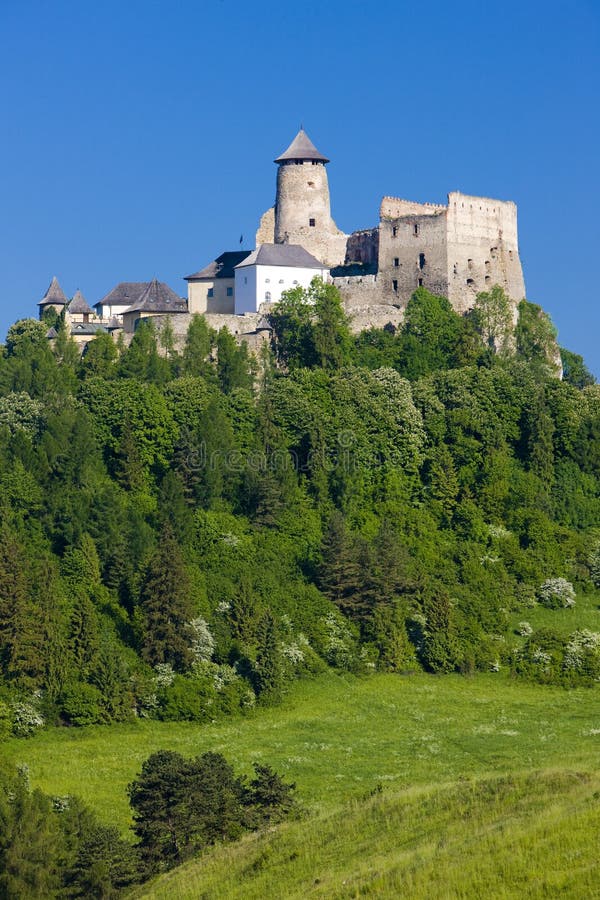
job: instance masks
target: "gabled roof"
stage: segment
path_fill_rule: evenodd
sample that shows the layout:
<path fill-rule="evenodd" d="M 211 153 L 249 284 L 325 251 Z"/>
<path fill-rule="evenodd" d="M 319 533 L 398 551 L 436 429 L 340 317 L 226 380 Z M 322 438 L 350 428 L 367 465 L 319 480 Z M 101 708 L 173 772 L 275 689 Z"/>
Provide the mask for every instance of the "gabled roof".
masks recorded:
<path fill-rule="evenodd" d="M 93 314 L 93 311 L 87 302 L 79 289 L 78 289 L 68 305 L 67 311 L 70 313 L 83 314 Z"/>
<path fill-rule="evenodd" d="M 89 335 L 94 335 L 100 333 L 106 333 L 108 329 L 104 326 L 96 323 L 74 323 L 71 327 L 71 335 L 76 335 L 80 334 Z"/>
<path fill-rule="evenodd" d="M 253 265 L 282 266 L 304 268 L 329 269 L 326 265 L 318 260 L 301 246 L 294 244 L 262 244 L 235 267 L 240 268 Z"/>
<path fill-rule="evenodd" d="M 124 311 L 126 313 L 146 311 L 146 312 L 187 313 L 188 310 L 187 301 L 176 294 L 169 286 L 164 283 L 160 282 L 155 278 L 149 283 L 137 302 Z"/>
<path fill-rule="evenodd" d="M 305 131 L 301 128 L 297 135 L 287 149 L 278 157 L 274 161 L 278 163 L 284 162 L 290 160 L 314 160 L 328 163 L 329 159 L 323 156 L 316 148 L 309 138 Z"/>
<path fill-rule="evenodd" d="M 57 280 L 56 276 L 54 276 L 44 296 L 41 301 L 37 304 L 41 306 L 46 305 L 66 305 L 68 301 Z"/>
<path fill-rule="evenodd" d="M 120 282 L 104 297 L 93 306 L 97 307 L 103 305 L 116 305 L 129 306 L 137 302 L 150 283 L 151 282 Z"/>
<path fill-rule="evenodd" d="M 234 267 L 250 255 L 251 251 L 247 250 L 239 251 L 227 251 L 223 253 L 207 266 L 203 269 L 191 275 L 185 276 L 185 281 L 210 280 L 227 278 L 234 279 Z"/>

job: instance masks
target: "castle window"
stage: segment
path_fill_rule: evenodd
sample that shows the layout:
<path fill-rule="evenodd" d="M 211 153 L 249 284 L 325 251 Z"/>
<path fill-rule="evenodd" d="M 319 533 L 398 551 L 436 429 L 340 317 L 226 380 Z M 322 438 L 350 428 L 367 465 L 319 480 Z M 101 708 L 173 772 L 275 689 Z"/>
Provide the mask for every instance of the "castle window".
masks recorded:
<path fill-rule="evenodd" d="M 398 282 L 397 280 L 393 280 L 392 283 L 392 287 L 394 292 L 397 292 L 398 290 Z"/>
<path fill-rule="evenodd" d="M 312 164 L 313 166 L 318 165 L 319 165 L 319 161 L 317 160 L 312 160 Z"/>
<path fill-rule="evenodd" d="M 270 291 L 266 291 L 265 294 L 265 301 L 270 301 L 271 299 L 271 293 Z"/>
<path fill-rule="evenodd" d="M 399 258 L 397 257 L 395 257 L 393 261 L 394 268 L 399 266 Z"/>
<path fill-rule="evenodd" d="M 513 251 L 511 250 L 509 250 L 509 259 L 512 260 L 513 258 Z"/>
<path fill-rule="evenodd" d="M 488 275 L 486 275 L 485 278 L 485 284 L 488 285 L 491 283 L 491 277 Z"/>
<path fill-rule="evenodd" d="M 424 278 L 420 277 L 418 279 L 418 286 L 421 287 L 423 286 L 423 279 Z"/>
<path fill-rule="evenodd" d="M 226 291 L 226 295 L 229 297 L 232 297 L 233 295 L 233 287 L 227 287 Z"/>
<path fill-rule="evenodd" d="M 398 227 L 394 226 L 392 228 L 392 236 L 395 237 L 397 236 L 397 228 Z"/>
<path fill-rule="evenodd" d="M 420 252 L 419 257 L 419 263 L 418 263 L 420 270 L 424 270 L 426 260 L 425 259 L 425 254 Z"/>
<path fill-rule="evenodd" d="M 419 234 L 419 226 L 416 222 L 414 225 L 414 234 L 415 236 Z"/>
<path fill-rule="evenodd" d="M 466 281 L 467 286 L 473 288 L 474 288 L 475 284 L 474 280 L 472 278 L 468 278 Z"/>
<path fill-rule="evenodd" d="M 308 187 L 313 188 L 315 185 L 315 183 L 311 181 L 308 181 L 307 183 Z"/>
<path fill-rule="evenodd" d="M 491 264 L 489 260 L 486 260 L 485 263 L 485 268 L 486 272 L 489 272 L 490 270 Z"/>
<path fill-rule="evenodd" d="M 453 273 L 454 275 L 458 274 L 458 265 L 456 262 L 453 267 Z"/>
<path fill-rule="evenodd" d="M 472 259 L 468 259 L 467 262 L 469 271 L 470 270 L 472 270 L 473 266 L 473 261 Z"/>
<path fill-rule="evenodd" d="M 209 298 L 213 298 L 214 296 L 214 288 L 209 288 L 207 292 L 207 297 Z"/>
<path fill-rule="evenodd" d="M 316 221 L 314 218 L 310 218 L 309 221 L 309 226 L 311 227 L 315 227 L 316 223 Z"/>

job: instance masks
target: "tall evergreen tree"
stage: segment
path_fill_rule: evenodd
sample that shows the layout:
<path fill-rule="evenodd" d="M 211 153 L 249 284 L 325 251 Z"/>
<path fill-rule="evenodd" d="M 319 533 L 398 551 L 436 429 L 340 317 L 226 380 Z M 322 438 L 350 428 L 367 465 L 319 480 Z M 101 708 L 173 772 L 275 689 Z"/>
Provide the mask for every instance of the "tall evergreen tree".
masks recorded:
<path fill-rule="evenodd" d="M 166 523 L 163 527 L 159 539 L 158 546 L 150 560 L 142 588 L 140 602 L 143 623 L 142 654 L 145 660 L 152 665 L 159 663 L 170 663 L 177 671 L 183 671 L 192 663 L 192 655 L 185 631 L 185 626 L 193 617 L 193 608 L 190 585 L 182 555 L 170 525 Z"/>

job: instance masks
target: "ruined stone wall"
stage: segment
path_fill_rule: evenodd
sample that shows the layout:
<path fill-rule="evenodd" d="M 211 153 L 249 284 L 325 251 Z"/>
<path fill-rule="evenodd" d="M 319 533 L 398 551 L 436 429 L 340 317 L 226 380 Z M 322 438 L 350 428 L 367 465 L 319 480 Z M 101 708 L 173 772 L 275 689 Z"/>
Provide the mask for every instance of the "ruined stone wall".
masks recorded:
<path fill-rule="evenodd" d="M 490 289 L 496 284 L 500 284 L 516 303 L 525 297 L 525 287 L 518 246 L 517 221 L 517 209 L 514 203 L 466 195 L 459 192 L 452 192 L 448 197 L 447 231 L 448 249 L 448 297 L 457 311 L 463 312 L 473 306 L 477 293 Z"/>
<path fill-rule="evenodd" d="M 405 305 L 418 287 L 422 286 L 433 293 L 446 296 L 448 291 L 448 270 L 446 224 L 446 206 L 419 204 L 394 198 L 384 198 L 381 207 L 382 216 L 379 228 L 379 255 L 378 278 L 381 282 L 382 295 L 390 302 Z"/>
<path fill-rule="evenodd" d="M 256 233 L 256 247 L 258 247 L 262 244 L 267 243 L 271 244 L 275 242 L 274 232 L 275 226 L 275 211 L 274 207 L 271 207 L 263 214 L 260 220 L 259 227 Z"/>
<path fill-rule="evenodd" d="M 354 232 L 348 236 L 346 249 L 345 264 L 360 263 L 370 266 L 377 267 L 379 252 L 379 227 Z"/>
<path fill-rule="evenodd" d="M 329 267 L 344 263 L 346 252 L 347 235 L 340 231 L 331 217 L 329 189 L 325 164 L 305 162 L 283 164 L 278 167 L 276 200 L 274 218 L 274 243 L 299 244 Z"/>
<path fill-rule="evenodd" d="M 347 309 L 356 308 L 362 308 L 368 305 L 378 305 L 384 302 L 381 284 L 377 275 L 348 276 L 334 277 L 330 280 L 338 289 Z"/>

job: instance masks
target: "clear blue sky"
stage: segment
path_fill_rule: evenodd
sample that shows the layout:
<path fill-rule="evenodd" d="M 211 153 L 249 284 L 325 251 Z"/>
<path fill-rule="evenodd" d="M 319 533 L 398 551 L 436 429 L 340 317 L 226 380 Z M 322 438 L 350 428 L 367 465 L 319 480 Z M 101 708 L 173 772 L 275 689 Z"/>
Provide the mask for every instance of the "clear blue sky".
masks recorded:
<path fill-rule="evenodd" d="M 600 0 L 472 2 L 442 0 L 255 2 L 236 0 L 76 0 L 0 0 L 0 340 L 12 320 L 32 314 L 54 273 L 69 296 L 79 287 L 92 304 L 120 280 L 162 279 L 184 295 L 183 276 L 203 266 L 224 249 L 237 249 L 240 233 L 251 248 L 259 216 L 273 201 L 276 169 L 272 161 L 291 141 L 301 121 L 318 148 L 329 157 L 333 215 L 346 231 L 375 225 L 382 194 L 441 203 L 450 189 L 517 201 L 519 210 L 520 243 L 529 300 L 541 303 L 552 314 L 562 344 L 582 354 L 600 377 L 600 294 L 597 267 L 600 262 Z"/>

